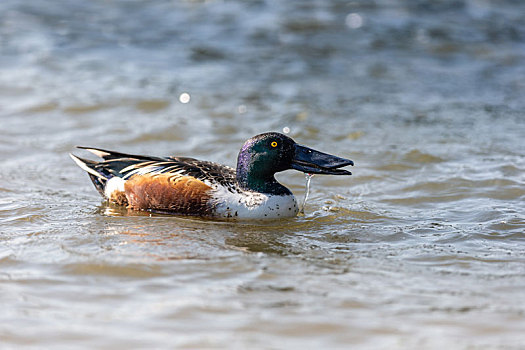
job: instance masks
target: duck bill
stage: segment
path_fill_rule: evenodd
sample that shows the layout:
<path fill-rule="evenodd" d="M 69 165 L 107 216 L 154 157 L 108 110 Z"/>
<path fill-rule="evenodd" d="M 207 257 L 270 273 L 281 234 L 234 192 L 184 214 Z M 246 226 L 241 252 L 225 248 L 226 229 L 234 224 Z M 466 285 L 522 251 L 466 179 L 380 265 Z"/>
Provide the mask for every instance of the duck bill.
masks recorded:
<path fill-rule="evenodd" d="M 305 173 L 314 174 L 339 175 L 351 175 L 351 172 L 339 168 L 354 164 L 352 160 L 342 158 L 315 150 L 307 147 L 296 144 L 294 157 L 292 161 L 292 168 Z"/>

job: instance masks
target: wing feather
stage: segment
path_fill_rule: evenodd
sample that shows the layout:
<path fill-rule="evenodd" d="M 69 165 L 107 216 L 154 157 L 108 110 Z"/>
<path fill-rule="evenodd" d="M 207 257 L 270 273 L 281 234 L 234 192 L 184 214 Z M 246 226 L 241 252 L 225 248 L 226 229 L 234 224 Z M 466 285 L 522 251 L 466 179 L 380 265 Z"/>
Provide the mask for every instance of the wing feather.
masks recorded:
<path fill-rule="evenodd" d="M 79 146 L 78 148 L 84 149 L 104 159 L 102 162 L 92 162 L 88 164 L 89 172 L 103 178 L 108 179 L 114 176 L 120 177 L 127 180 L 136 175 L 176 174 L 178 176 L 189 176 L 209 184 L 211 186 L 220 185 L 228 189 L 233 192 L 238 192 L 235 169 L 217 163 L 199 160 L 194 158 L 184 157 L 160 157 L 136 155 L 117 152 L 96 148 Z"/>

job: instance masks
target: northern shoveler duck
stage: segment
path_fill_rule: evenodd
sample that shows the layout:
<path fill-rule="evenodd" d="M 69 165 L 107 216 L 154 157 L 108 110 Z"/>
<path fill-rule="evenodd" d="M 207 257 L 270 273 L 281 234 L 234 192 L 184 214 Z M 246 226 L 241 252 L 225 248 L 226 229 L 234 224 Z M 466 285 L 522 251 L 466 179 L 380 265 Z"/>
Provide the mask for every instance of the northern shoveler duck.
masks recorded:
<path fill-rule="evenodd" d="M 298 144 L 289 137 L 279 133 L 271 132 L 258 135 L 246 141 L 238 154 L 237 169 L 211 162 L 184 157 L 162 157 L 133 155 L 87 147 L 80 147 L 104 159 L 100 163 L 70 155 L 79 167 L 87 172 L 99 193 L 111 202 L 136 210 L 144 210 L 154 212 L 217 218 L 254 219 L 272 219 L 297 216 L 298 210 L 297 203 L 291 191 L 276 181 L 273 174 L 289 169 L 293 169 L 311 174 L 351 175 L 350 171 L 339 169 L 354 163 L 350 160 L 323 153 Z"/>

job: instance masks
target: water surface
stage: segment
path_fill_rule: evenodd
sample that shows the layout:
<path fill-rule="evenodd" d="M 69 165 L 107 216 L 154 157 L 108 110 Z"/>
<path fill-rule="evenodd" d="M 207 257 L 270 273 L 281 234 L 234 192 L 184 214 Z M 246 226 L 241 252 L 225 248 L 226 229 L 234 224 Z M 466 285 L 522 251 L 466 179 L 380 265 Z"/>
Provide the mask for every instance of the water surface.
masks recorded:
<path fill-rule="evenodd" d="M 0 345 L 7 348 L 247 348 L 520 349 L 525 343 L 525 98 L 525 4 L 515 1 L 412 1 L 402 5 L 386 1 L 154 1 L 29 1 L 3 0 L 0 4 L 0 326 Z M 154 155 L 183 155 L 233 165 L 243 140 L 261 132 L 285 130 L 299 143 L 356 161 L 352 177 L 314 176 L 304 215 L 286 221 L 246 223 L 217 222 L 138 213 L 104 203 L 81 170 L 66 156 L 77 144 Z M 290 170 L 277 176 L 302 200 L 304 193 L 304 175 Z"/>

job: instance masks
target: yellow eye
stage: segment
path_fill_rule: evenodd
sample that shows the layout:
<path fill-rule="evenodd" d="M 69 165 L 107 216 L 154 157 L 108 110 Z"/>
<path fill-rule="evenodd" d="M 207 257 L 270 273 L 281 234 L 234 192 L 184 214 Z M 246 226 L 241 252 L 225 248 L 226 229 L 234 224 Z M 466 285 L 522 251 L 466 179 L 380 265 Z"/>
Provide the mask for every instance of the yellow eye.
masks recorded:
<path fill-rule="evenodd" d="M 278 143 L 276 141 L 272 141 L 274 142 L 271 142 L 271 146 L 274 148 L 277 147 Z"/>

